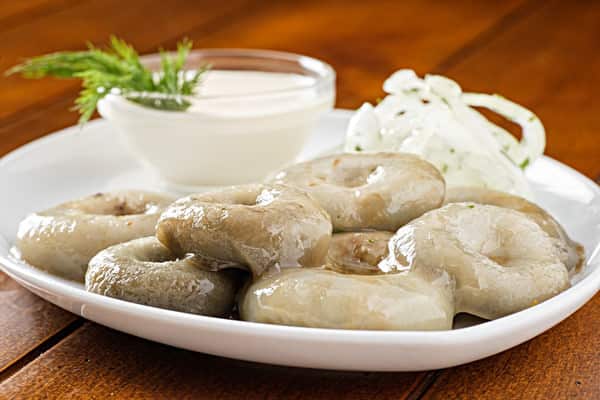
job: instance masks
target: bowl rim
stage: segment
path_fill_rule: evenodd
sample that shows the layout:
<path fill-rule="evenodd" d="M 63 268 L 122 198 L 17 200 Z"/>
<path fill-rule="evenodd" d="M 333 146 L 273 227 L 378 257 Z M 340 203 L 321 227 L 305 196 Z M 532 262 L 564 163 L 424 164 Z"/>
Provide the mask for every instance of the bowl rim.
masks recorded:
<path fill-rule="evenodd" d="M 263 59 L 267 61 L 285 61 L 295 63 L 306 70 L 314 71 L 317 75 L 310 84 L 290 88 L 271 90 L 257 93 L 202 96 L 202 99 L 217 100 L 237 99 L 244 100 L 258 100 L 267 96 L 278 95 L 284 95 L 304 92 L 308 90 L 317 90 L 328 85 L 335 85 L 336 76 L 335 69 L 325 61 L 309 56 L 296 53 L 264 49 L 244 48 L 208 48 L 206 49 L 197 49 L 190 51 L 186 63 L 196 58 L 224 57 L 246 59 Z M 130 111 L 144 113 L 151 113 L 162 117 L 201 116 L 207 116 L 199 111 L 178 112 L 147 107 L 128 100 L 120 94 L 118 90 L 114 90 L 98 102 L 98 110 L 104 118 L 109 111 L 106 103 L 110 103 L 117 107 L 125 107 Z M 161 57 L 160 53 L 151 53 L 139 57 L 144 65 L 155 64 L 160 62 Z M 191 98 L 195 96 L 179 95 L 175 96 L 160 94 L 144 93 L 143 95 L 150 98 L 155 97 L 176 97 L 180 99 Z M 335 86 L 332 89 L 331 97 L 335 97 Z M 173 51 L 166 54 L 175 55 Z"/>

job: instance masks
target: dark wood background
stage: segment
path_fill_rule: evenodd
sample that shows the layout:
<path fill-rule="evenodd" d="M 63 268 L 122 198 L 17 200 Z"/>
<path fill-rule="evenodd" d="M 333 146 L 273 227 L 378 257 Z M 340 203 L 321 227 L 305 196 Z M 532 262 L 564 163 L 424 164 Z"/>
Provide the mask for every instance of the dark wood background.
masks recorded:
<path fill-rule="evenodd" d="M 291 1 L 275 2 L 235 0 L 220 1 L 148 0 L 34 0 L 0 2 L 0 70 L 6 69 L 24 58 L 56 50 L 83 48 L 86 41 L 103 44 L 112 32 L 133 43 L 142 53 L 153 52 L 160 46 L 170 48 L 184 35 L 194 40 L 195 47 L 246 47 L 279 49 L 311 55 L 329 61 L 338 72 L 338 107 L 354 108 L 381 95 L 382 80 L 399 67 L 412 67 L 419 73 L 437 72 L 458 80 L 466 90 L 500 93 L 534 110 L 546 124 L 548 137 L 547 154 L 596 179 L 600 174 L 600 110 L 597 96 L 600 89 L 600 2 L 596 1 L 399 1 Z M 0 272 L 0 398 L 140 398 L 273 399 L 277 398 L 428 399 L 531 399 L 600 398 L 600 295 L 596 297 L 574 315 L 545 334 L 504 353 L 457 368 L 419 373 L 352 373 L 284 368 L 235 361 L 175 349 L 129 336 L 83 320 L 32 295 Z M 68 111 L 78 90 L 78 82 L 49 80 L 31 81 L 13 77 L 0 79 L 0 155 L 48 133 L 75 123 L 78 116 Z"/>

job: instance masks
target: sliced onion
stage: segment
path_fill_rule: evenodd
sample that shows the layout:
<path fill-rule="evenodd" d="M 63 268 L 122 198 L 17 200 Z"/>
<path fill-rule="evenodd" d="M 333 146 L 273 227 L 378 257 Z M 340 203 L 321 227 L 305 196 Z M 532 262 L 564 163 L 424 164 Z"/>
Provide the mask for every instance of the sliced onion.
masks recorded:
<path fill-rule="evenodd" d="M 475 93 L 465 93 L 461 96 L 467 105 L 486 108 L 519 125 L 522 130 L 522 138 L 519 144 L 523 154 L 520 159 L 512 160 L 518 165 L 524 168 L 533 161 L 540 157 L 544 152 L 546 141 L 545 130 L 539 118 L 531 111 L 499 95 L 491 95 Z M 488 121 L 491 129 L 499 129 L 496 125 Z M 500 127 L 500 130 L 509 135 L 511 135 Z"/>
<path fill-rule="evenodd" d="M 374 152 L 385 151 L 411 152 L 419 155 L 436 165 L 444 175 L 449 186 L 482 186 L 531 197 L 531 191 L 522 170 L 542 154 L 545 144 L 545 131 L 539 119 L 530 111 L 499 96 L 471 93 L 463 94 L 458 83 L 442 76 L 430 75 L 421 80 L 412 70 L 399 70 L 385 81 L 384 90 L 389 94 L 376 106 L 366 103 L 355 113 L 348 126 L 345 150 Z M 489 121 L 471 106 L 485 107 L 520 125 L 523 131 L 523 138 L 520 142 L 505 130 Z"/>

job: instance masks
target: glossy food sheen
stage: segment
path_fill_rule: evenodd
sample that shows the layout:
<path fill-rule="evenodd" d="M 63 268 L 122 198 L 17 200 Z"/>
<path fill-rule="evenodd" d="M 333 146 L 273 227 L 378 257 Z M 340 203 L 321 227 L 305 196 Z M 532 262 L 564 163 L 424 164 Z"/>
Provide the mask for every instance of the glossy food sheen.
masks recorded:
<path fill-rule="evenodd" d="M 446 274 L 440 274 L 432 278 L 428 278 L 415 273 L 408 274 L 400 273 L 381 275 L 362 275 L 344 274 L 321 269 L 302 268 L 287 270 L 261 278 L 248 288 L 240 304 L 240 315 L 244 320 L 267 323 L 311 327 L 345 329 L 390 330 L 434 330 L 451 329 L 454 312 L 452 281 Z"/>
<path fill-rule="evenodd" d="M 528 308 L 557 294 L 569 287 L 568 270 L 562 262 L 553 240 L 526 214 L 506 208 L 470 203 L 456 203 L 429 212 L 401 228 L 392 236 L 384 232 L 334 235 L 326 269 L 303 269 L 270 274 L 254 282 L 245 293 L 241 305 L 241 317 L 247 320 L 269 323 L 327 328 L 354 329 L 385 329 L 408 330 L 450 329 L 455 313 L 464 312 L 488 319 L 494 319 Z M 388 248 L 377 242 L 389 239 Z"/>
<path fill-rule="evenodd" d="M 429 212 L 399 230 L 390 241 L 390 256 L 379 265 L 383 270 L 396 271 L 443 270 L 456 280 L 456 312 L 465 312 L 487 319 L 495 319 L 533 306 L 561 292 L 570 286 L 567 267 L 562 263 L 553 240 L 531 219 L 525 214 L 514 210 L 488 205 L 469 203 L 455 203 Z"/>
<path fill-rule="evenodd" d="M 471 187 L 448 188 L 446 195 L 445 203 L 470 202 L 493 205 L 513 209 L 525 213 L 531 218 L 551 237 L 555 239 L 555 244 L 560 256 L 561 260 L 567 267 L 571 273 L 576 272 L 583 263 L 585 256 L 583 247 L 575 241 L 571 240 L 561 225 L 548 213 L 543 209 L 535 204 L 523 198 L 506 193 L 483 188 Z"/>
<path fill-rule="evenodd" d="M 379 269 L 378 265 L 388 254 L 388 243 L 394 233 L 383 231 L 373 231 L 369 232 L 351 232 L 334 234 L 331 241 L 325 266 L 325 268 L 342 273 L 371 274 L 379 274 L 384 273 Z"/>
<path fill-rule="evenodd" d="M 68 279 L 83 281 L 89 260 L 97 253 L 109 246 L 137 238 L 152 235 L 157 220 L 163 209 L 175 199 L 164 194 L 140 191 L 118 191 L 109 193 L 100 193 L 80 199 L 67 202 L 47 210 L 29 215 L 20 223 L 17 235 L 16 246 L 22 258 L 32 265 Z"/>
<path fill-rule="evenodd" d="M 386 274 L 377 266 L 388 254 L 388 241 L 393 235 L 388 232 L 367 232 L 335 234 L 332 239 L 326 265 L 322 269 L 306 268 L 269 273 L 260 278 L 247 288 L 240 303 L 240 316 L 246 320 L 267 323 L 324 328 L 382 330 L 436 330 L 451 329 L 455 311 L 454 302 L 454 280 L 446 272 L 437 270 L 397 271 Z"/>
<path fill-rule="evenodd" d="M 90 261 L 85 280 L 86 290 L 92 292 L 141 304 L 196 314 L 220 316 L 230 312 L 233 306 L 235 295 L 239 280 L 234 270 L 216 272 L 207 271 L 192 257 L 178 259 L 154 237 L 147 237 L 115 245 L 103 250 Z"/>
<path fill-rule="evenodd" d="M 158 221 L 156 233 L 159 240 L 176 254 L 181 256 L 190 253 L 247 266 L 256 278 L 269 268 L 308 267 L 320 266 L 324 262 L 330 241 L 332 228 L 329 216 L 309 195 L 294 188 L 281 185 L 262 185 L 258 184 L 237 186 L 210 193 L 193 195 L 180 199 L 167 208 Z"/>
<path fill-rule="evenodd" d="M 445 183 L 438 170 L 431 164 L 414 155 L 398 153 L 378 153 L 374 154 L 341 154 L 329 156 L 293 165 L 273 177 L 274 182 L 295 186 L 311 194 L 331 216 L 334 231 L 352 231 L 369 229 L 393 231 L 429 210 L 439 207 L 442 203 L 445 191 Z"/>

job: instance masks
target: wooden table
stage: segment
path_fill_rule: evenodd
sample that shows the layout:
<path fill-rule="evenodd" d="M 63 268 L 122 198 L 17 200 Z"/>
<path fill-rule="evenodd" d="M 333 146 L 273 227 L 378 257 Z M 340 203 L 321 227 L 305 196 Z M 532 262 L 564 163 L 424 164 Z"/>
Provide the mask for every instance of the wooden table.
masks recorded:
<path fill-rule="evenodd" d="M 61 49 L 81 49 L 87 40 L 103 44 L 112 32 L 132 42 L 141 52 L 151 52 L 160 46 L 169 48 L 184 35 L 194 40 L 196 47 L 247 47 L 281 49 L 310 55 L 329 61 L 338 72 L 338 107 L 354 108 L 381 95 L 381 82 L 396 68 L 411 67 L 421 73 L 433 72 L 451 76 L 469 90 L 501 93 L 536 111 L 546 125 L 548 136 L 547 154 L 596 179 L 600 174 L 600 112 L 597 94 L 600 88 L 600 1 L 486 1 L 424 2 L 412 0 L 381 3 L 334 1 L 283 2 L 273 3 L 240 0 L 216 1 L 155 0 L 32 0 L 0 3 L 0 67 L 3 71 L 23 58 Z M 600 398 L 600 295 L 596 297 L 577 313 L 548 332 L 513 349 L 481 361 L 446 370 L 415 373 L 349 373 L 277 367 L 236 361 L 180 350 L 129 336 L 85 321 L 34 296 L 0 272 L 0 398 L 182 398 L 231 399 L 245 398 L 460 399 L 531 399 Z M 76 114 L 67 111 L 77 93 L 78 82 L 50 80 L 30 81 L 14 77 L 0 80 L 0 155 L 45 134 L 76 123 Z"/>

